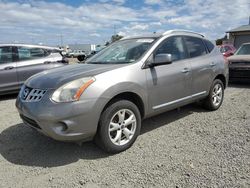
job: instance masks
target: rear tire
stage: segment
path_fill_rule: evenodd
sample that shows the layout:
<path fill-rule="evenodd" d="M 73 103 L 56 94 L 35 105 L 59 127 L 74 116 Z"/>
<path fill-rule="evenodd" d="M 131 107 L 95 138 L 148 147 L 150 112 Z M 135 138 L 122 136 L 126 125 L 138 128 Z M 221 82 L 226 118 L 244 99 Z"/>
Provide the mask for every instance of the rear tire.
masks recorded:
<path fill-rule="evenodd" d="M 136 105 L 129 101 L 125 100 L 121 100 L 113 103 L 104 110 L 100 118 L 98 130 L 95 139 L 96 144 L 105 151 L 109 153 L 118 153 L 123 151 L 131 147 L 140 133 L 141 123 L 141 118 L 140 113 Z"/>
<path fill-rule="evenodd" d="M 224 86 L 221 80 L 217 79 L 216 78 L 213 82 L 212 86 L 209 92 L 209 94 L 205 100 L 204 98 L 203 106 L 207 109 L 213 111 L 218 109 L 221 105 L 223 101 L 224 97 Z"/>

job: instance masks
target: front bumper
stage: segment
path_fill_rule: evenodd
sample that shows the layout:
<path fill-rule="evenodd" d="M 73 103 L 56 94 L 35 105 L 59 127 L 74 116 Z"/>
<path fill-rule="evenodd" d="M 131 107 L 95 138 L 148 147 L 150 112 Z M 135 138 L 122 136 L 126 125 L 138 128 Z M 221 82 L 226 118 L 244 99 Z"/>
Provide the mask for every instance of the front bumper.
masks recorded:
<path fill-rule="evenodd" d="M 84 141 L 91 140 L 94 136 L 96 132 L 99 119 L 101 112 L 97 100 L 93 99 L 67 103 L 55 103 L 50 100 L 51 93 L 54 91 L 51 91 L 46 93 L 40 101 L 36 102 L 29 102 L 23 101 L 20 97 L 20 93 L 16 101 L 16 106 L 21 117 L 24 123 L 34 128 L 38 131 L 56 140 L 63 141 Z"/>

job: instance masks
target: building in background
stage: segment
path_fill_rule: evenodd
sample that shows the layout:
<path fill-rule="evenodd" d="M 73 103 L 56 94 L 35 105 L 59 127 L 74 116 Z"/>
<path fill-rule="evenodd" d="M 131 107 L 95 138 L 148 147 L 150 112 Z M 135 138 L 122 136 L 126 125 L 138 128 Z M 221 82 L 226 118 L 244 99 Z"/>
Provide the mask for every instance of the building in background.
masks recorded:
<path fill-rule="evenodd" d="M 69 44 L 68 47 L 69 50 L 73 51 L 77 50 L 86 51 L 84 52 L 88 53 L 92 51 L 96 51 L 96 45 L 94 44 Z"/>
<path fill-rule="evenodd" d="M 249 23 L 248 25 L 244 25 L 239 27 L 226 32 L 227 33 L 229 33 L 229 43 L 233 44 L 237 50 L 243 43 L 245 43 L 250 42 L 250 16 L 249 19 Z"/>

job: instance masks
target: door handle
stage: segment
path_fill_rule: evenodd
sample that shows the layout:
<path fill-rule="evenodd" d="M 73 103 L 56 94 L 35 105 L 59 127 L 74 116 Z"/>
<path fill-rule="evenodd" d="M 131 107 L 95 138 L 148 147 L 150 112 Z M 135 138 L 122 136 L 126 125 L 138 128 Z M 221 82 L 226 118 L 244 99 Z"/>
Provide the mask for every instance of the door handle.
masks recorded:
<path fill-rule="evenodd" d="M 5 67 L 4 70 L 10 70 L 15 68 L 12 66 L 7 66 L 9 67 Z"/>
<path fill-rule="evenodd" d="M 185 68 L 180 72 L 185 73 L 187 73 L 191 71 L 187 68 Z"/>
<path fill-rule="evenodd" d="M 213 61 L 211 64 L 210 62 L 210 66 L 213 67 L 216 65 Z"/>

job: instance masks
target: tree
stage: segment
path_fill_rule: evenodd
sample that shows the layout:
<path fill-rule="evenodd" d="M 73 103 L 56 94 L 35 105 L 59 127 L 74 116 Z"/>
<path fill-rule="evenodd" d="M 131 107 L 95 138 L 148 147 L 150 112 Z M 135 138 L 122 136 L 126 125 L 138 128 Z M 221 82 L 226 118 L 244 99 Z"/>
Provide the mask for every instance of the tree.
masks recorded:
<path fill-rule="evenodd" d="M 123 38 L 123 36 L 116 34 L 117 35 L 112 35 L 111 39 L 111 43 L 112 43 L 119 40 Z"/>
<path fill-rule="evenodd" d="M 222 45 L 223 43 L 223 41 L 227 41 L 228 37 L 227 39 L 227 35 L 224 36 L 224 37 L 216 40 L 216 45 Z"/>
<path fill-rule="evenodd" d="M 107 46 L 111 43 L 107 41 L 105 44 L 105 46 Z"/>
<path fill-rule="evenodd" d="M 223 41 L 222 39 L 217 39 L 216 41 L 216 45 L 222 45 Z"/>

